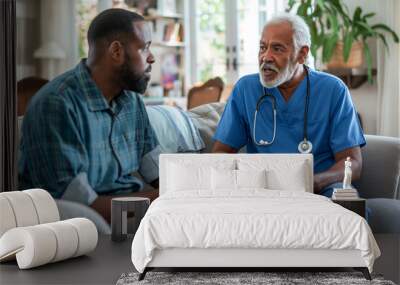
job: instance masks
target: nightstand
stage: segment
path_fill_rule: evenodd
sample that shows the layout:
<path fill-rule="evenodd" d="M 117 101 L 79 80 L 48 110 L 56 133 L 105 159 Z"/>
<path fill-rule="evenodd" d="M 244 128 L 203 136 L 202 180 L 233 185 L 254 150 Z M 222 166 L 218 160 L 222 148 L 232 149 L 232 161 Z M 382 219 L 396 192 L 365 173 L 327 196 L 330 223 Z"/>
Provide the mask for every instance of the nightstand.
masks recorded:
<path fill-rule="evenodd" d="M 355 199 L 347 199 L 349 200 L 332 199 L 333 202 L 342 206 L 343 207 L 356 213 L 362 217 L 365 218 L 366 206 L 366 200 L 361 198 L 357 198 Z"/>

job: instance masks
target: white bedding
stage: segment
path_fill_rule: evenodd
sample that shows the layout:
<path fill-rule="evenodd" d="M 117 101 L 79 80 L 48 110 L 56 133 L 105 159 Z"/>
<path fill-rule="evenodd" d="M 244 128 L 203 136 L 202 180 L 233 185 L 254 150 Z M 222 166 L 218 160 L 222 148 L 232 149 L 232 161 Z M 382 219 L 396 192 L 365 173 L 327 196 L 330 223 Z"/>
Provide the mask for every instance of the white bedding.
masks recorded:
<path fill-rule="evenodd" d="M 244 189 L 240 191 L 221 191 L 210 193 L 195 191 L 175 192 L 167 193 L 161 196 L 152 203 L 141 223 L 132 243 L 132 261 L 136 269 L 141 273 L 152 258 L 155 249 L 177 248 L 242 248 L 305 249 L 359 249 L 366 265 L 372 273 L 373 262 L 380 254 L 378 246 L 366 221 L 358 215 L 335 204 L 327 198 L 309 193 L 296 191 L 270 191 L 263 189 Z"/>

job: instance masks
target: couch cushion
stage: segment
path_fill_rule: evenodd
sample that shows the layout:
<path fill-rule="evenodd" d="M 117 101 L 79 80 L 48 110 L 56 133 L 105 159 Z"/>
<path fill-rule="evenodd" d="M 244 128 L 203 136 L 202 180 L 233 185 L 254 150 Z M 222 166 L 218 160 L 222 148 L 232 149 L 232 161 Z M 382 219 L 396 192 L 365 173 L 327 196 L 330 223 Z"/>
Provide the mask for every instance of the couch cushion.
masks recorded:
<path fill-rule="evenodd" d="M 366 146 L 362 148 L 362 155 L 363 161 L 361 177 L 358 181 L 354 181 L 353 184 L 357 189 L 362 197 L 367 198 L 379 198 L 400 199 L 400 139 L 398 138 L 370 135 L 366 135 Z"/>
<path fill-rule="evenodd" d="M 373 232 L 376 233 L 400 233 L 400 200 L 380 198 L 376 198 L 374 199 L 367 199 L 366 206 L 370 210 L 369 217 L 369 223 Z"/>
<path fill-rule="evenodd" d="M 191 118 L 184 112 L 178 108 L 165 105 L 160 106 L 147 106 L 146 108 L 150 123 L 157 137 L 163 153 L 193 152 L 197 152 L 205 148 L 205 145 L 201 137 L 198 129 L 194 124 Z"/>
<path fill-rule="evenodd" d="M 222 102 L 217 102 L 219 103 L 214 103 L 202 105 L 198 107 L 191 109 L 186 113 L 191 117 L 194 124 L 198 129 L 203 140 L 205 144 L 205 149 L 201 151 L 205 153 L 210 153 L 212 149 L 214 142 L 212 138 L 215 132 L 224 109 L 226 104 Z"/>

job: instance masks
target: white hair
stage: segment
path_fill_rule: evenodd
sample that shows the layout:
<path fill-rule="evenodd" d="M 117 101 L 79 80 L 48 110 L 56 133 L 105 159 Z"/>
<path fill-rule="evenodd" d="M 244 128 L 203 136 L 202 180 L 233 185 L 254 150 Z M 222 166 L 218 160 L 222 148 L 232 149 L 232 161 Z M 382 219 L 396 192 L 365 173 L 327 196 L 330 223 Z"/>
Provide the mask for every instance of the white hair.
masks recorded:
<path fill-rule="evenodd" d="M 268 26 L 271 25 L 285 23 L 289 23 L 293 30 L 293 43 L 295 48 L 296 54 L 301 47 L 305 46 L 310 47 L 311 45 L 311 37 L 309 28 L 304 19 L 297 15 L 288 13 L 282 13 L 274 16 L 265 24 L 264 29 Z"/>

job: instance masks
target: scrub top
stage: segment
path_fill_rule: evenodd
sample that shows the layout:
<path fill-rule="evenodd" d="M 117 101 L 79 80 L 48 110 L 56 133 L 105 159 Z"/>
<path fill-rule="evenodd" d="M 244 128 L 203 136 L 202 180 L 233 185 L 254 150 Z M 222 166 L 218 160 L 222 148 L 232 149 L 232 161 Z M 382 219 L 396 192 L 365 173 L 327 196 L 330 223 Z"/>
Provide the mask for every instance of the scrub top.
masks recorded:
<path fill-rule="evenodd" d="M 253 74 L 242 77 L 236 84 L 229 99 L 213 139 L 237 149 L 246 146 L 248 153 L 298 153 L 298 145 L 303 139 L 304 112 L 306 103 L 307 83 L 307 77 L 305 77 L 287 102 L 277 88 L 265 88 L 265 91 L 275 97 L 276 101 L 277 116 L 275 141 L 270 146 L 257 146 L 253 140 L 253 124 L 257 101 L 263 94 L 263 87 L 260 82 L 259 74 Z M 314 157 L 314 172 L 318 173 L 327 170 L 335 163 L 334 154 L 348 148 L 365 145 L 365 139 L 351 98 L 348 89 L 342 81 L 333 75 L 309 69 L 310 89 L 310 97 L 307 128 L 308 140 L 312 142 L 313 146 L 312 152 Z M 267 97 L 262 103 L 257 115 L 256 136 L 257 141 L 264 140 L 271 141 L 273 134 L 273 116 L 272 99 Z"/>

